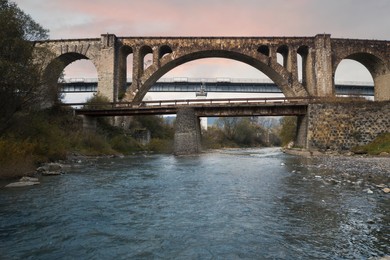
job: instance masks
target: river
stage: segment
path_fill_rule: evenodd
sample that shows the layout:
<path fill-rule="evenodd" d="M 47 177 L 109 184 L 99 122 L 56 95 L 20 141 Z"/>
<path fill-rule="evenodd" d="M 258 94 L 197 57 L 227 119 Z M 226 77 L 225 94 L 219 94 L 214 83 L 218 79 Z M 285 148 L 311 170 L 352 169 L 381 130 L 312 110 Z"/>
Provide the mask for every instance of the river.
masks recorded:
<path fill-rule="evenodd" d="M 168 155 L 142 155 L 120 158 L 90 160 L 75 164 L 65 175 L 40 178 L 41 185 L 23 188 L 0 188 L 0 259 L 365 259 L 390 255 L 390 196 L 377 190 L 369 194 L 360 183 L 345 182 L 341 179 L 330 179 L 332 173 L 314 165 L 310 159 L 283 154 L 276 148 L 261 149 L 240 149 L 222 150 L 197 156 L 179 157 Z"/>

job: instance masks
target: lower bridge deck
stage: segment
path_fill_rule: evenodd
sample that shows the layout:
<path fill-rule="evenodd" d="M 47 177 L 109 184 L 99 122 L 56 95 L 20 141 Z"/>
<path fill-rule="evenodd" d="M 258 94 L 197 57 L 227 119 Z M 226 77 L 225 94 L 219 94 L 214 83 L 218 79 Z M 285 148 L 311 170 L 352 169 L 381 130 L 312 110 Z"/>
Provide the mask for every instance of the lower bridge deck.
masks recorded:
<path fill-rule="evenodd" d="M 199 99 L 179 100 L 147 101 L 136 104 L 130 102 L 90 104 L 80 103 L 66 104 L 72 106 L 83 106 L 74 110 L 76 114 L 94 117 L 113 116 L 159 115 L 176 114 L 179 109 L 184 109 L 189 108 L 194 109 L 197 116 L 202 117 L 247 116 L 297 116 L 306 114 L 309 101 L 313 102 L 313 100 L 308 98 L 243 98 L 239 99 Z"/>

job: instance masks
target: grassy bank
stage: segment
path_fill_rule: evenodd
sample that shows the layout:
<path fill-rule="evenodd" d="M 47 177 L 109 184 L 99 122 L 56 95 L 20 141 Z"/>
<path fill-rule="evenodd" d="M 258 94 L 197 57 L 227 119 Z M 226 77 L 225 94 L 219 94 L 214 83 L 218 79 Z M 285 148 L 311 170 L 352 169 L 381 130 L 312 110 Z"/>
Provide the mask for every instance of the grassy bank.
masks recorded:
<path fill-rule="evenodd" d="M 374 140 L 370 143 L 366 145 L 353 148 L 352 151 L 355 153 L 361 154 L 378 155 L 382 153 L 390 153 L 390 133 L 385 133 L 380 135 Z"/>
<path fill-rule="evenodd" d="M 96 132 L 85 132 L 82 127 L 82 118 L 74 117 L 71 110 L 58 107 L 29 114 L 18 115 L 11 128 L 0 137 L 0 178 L 4 179 L 20 177 L 34 171 L 41 163 L 65 160 L 69 154 L 78 154 L 88 156 L 111 155 L 116 155 L 121 154 L 126 155 L 142 151 L 149 151 L 167 153 L 172 151 L 172 142 L 168 135 L 165 139 L 158 137 L 152 138 L 151 142 L 147 145 L 142 145 L 133 138 L 129 130 L 125 133 L 122 129 L 111 126 L 107 121 L 103 119 L 98 121 L 98 128 Z M 161 125 L 159 119 L 155 127 L 160 129 L 166 126 Z M 139 127 L 143 124 L 136 121 L 134 124 Z M 150 122 L 155 119 L 149 119 Z"/>

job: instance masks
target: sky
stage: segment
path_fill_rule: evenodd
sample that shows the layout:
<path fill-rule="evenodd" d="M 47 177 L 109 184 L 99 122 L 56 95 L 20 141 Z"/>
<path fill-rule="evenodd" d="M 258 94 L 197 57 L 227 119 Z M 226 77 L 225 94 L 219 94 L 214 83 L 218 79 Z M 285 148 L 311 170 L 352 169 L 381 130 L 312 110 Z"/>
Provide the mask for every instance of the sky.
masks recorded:
<path fill-rule="evenodd" d="M 99 38 L 101 34 L 112 33 L 118 36 L 314 36 L 318 34 L 327 33 L 336 38 L 351 38 L 389 40 L 390 14 L 390 0 L 233 0 L 79 0 L 15 0 L 14 2 L 37 22 L 50 31 L 50 39 L 91 38 Z M 177 77 L 206 77 L 256 78 L 262 77 L 260 72 L 247 65 L 225 59 L 206 59 L 185 64 L 169 72 L 166 76 Z M 347 61 L 343 61 L 336 73 L 336 80 L 344 81 L 348 80 L 365 81 L 372 81 L 371 77 L 362 65 Z M 95 70 L 89 62 L 76 62 L 65 69 L 65 77 L 87 77 L 94 76 Z"/>

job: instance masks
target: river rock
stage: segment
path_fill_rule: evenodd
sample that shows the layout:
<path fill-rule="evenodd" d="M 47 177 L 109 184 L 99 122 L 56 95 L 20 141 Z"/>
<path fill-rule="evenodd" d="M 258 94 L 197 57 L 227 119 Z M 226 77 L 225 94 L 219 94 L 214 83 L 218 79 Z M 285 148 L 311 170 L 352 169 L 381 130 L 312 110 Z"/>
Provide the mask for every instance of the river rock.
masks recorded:
<path fill-rule="evenodd" d="M 383 192 L 386 193 L 390 193 L 390 188 L 386 188 L 382 189 Z"/>
<path fill-rule="evenodd" d="M 6 188 L 21 187 L 31 186 L 35 185 L 39 185 L 40 183 L 38 178 L 27 177 L 23 177 L 17 182 L 11 183 L 5 186 Z"/>
<path fill-rule="evenodd" d="M 22 177 L 19 181 L 20 182 L 39 182 L 39 179 L 38 178 L 28 177 L 24 176 L 26 177 Z"/>
<path fill-rule="evenodd" d="M 48 163 L 36 169 L 38 170 L 35 170 L 45 176 L 48 176 L 59 175 L 63 174 L 64 165 L 63 165 L 59 163 Z"/>
<path fill-rule="evenodd" d="M 46 176 L 52 176 L 61 175 L 64 173 L 61 171 L 46 171 L 41 173 L 43 174 L 41 175 Z"/>
<path fill-rule="evenodd" d="M 373 194 L 374 192 L 370 189 L 368 188 L 363 191 L 369 194 Z"/>

